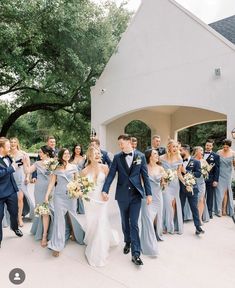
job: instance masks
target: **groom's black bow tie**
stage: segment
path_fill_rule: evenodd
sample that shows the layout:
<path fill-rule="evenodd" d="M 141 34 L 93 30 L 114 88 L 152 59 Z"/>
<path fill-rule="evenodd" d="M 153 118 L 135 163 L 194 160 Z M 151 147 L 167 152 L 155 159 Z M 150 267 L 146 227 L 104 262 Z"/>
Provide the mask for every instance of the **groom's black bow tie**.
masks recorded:
<path fill-rule="evenodd" d="M 205 151 L 204 154 L 210 154 L 212 152 L 209 152 Z"/>
<path fill-rule="evenodd" d="M 182 160 L 184 161 L 182 162 L 186 162 L 190 159 L 186 158 Z"/>
<path fill-rule="evenodd" d="M 123 152 L 124 157 L 128 156 L 132 156 L 132 152 L 128 153 Z"/>

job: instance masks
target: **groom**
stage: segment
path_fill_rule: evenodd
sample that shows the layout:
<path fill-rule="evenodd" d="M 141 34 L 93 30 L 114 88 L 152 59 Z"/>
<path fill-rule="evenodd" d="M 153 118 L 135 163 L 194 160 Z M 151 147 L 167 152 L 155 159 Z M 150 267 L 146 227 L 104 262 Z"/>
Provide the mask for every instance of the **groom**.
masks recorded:
<path fill-rule="evenodd" d="M 131 142 L 131 137 L 126 134 L 118 136 L 118 143 L 122 152 L 115 155 L 108 175 L 104 184 L 102 193 L 104 201 L 108 201 L 108 194 L 110 186 L 117 172 L 118 172 L 118 178 L 115 199 L 117 200 L 120 211 L 122 224 L 122 229 L 124 236 L 125 246 L 123 250 L 123 254 L 128 254 L 131 247 L 132 258 L 132 262 L 137 265 L 144 265 L 140 257 L 140 249 L 141 251 L 140 243 L 138 221 L 141 205 L 141 201 L 146 193 L 146 201 L 149 205 L 152 201 L 152 196 L 147 170 L 146 160 L 143 154 L 137 150 L 133 150 Z M 142 179 L 145 187 L 143 188 L 141 181 Z"/>

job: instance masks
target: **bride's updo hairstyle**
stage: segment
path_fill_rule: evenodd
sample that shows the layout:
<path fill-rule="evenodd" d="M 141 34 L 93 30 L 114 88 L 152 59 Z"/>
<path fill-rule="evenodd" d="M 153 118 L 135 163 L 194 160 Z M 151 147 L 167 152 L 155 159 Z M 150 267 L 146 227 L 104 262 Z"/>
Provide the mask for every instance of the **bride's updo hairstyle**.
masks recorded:
<path fill-rule="evenodd" d="M 89 146 L 89 147 L 86 154 L 87 158 L 87 165 L 91 164 L 91 160 L 94 156 L 95 152 L 99 152 L 100 154 L 100 150 L 92 146 Z M 101 161 L 100 162 L 101 164 Z"/>

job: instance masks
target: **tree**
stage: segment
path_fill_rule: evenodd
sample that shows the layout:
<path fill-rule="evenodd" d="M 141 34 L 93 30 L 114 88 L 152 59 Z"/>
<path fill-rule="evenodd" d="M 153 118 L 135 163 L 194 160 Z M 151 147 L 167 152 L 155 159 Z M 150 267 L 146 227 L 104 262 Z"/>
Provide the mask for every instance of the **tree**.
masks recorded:
<path fill-rule="evenodd" d="M 151 129 L 143 122 L 139 120 L 132 120 L 125 128 L 125 133 L 126 133 L 133 137 L 136 137 L 138 142 L 138 148 L 140 151 L 144 151 L 148 148 L 147 147 L 151 146 Z"/>
<path fill-rule="evenodd" d="M 1 0 L 0 5 L 0 83 L 0 96 L 12 100 L 7 103 L 2 99 L 0 106 L 4 106 L 4 116 L 0 119 L 2 124 L 0 135 L 5 136 L 15 121 L 22 116 L 30 112 L 41 110 L 53 112 L 61 110 L 74 114 L 86 112 L 90 102 L 90 90 L 101 73 L 110 57 L 114 53 L 122 33 L 126 28 L 131 15 L 125 10 L 123 4 L 118 8 L 115 4 L 109 1 L 99 6 L 88 0 Z"/>
<path fill-rule="evenodd" d="M 179 131 L 178 138 L 180 142 L 189 144 L 192 147 L 200 145 L 200 146 L 204 146 L 206 142 L 207 139 L 212 139 L 215 141 L 214 148 L 216 150 L 220 149 L 222 140 L 226 138 L 226 122 L 224 121 L 215 121 L 217 122 L 213 122 L 196 125 L 185 129 L 181 131 Z"/>

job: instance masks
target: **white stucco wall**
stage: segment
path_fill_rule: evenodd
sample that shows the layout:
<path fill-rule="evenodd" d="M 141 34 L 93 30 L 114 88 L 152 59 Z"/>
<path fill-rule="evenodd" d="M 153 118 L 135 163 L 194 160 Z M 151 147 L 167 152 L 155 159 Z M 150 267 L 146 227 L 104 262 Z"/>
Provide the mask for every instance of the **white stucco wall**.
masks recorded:
<path fill-rule="evenodd" d="M 191 106 L 206 109 L 227 115 L 228 125 L 228 131 L 235 127 L 235 116 L 233 112 L 235 105 L 235 46 L 187 11 L 171 0 L 145 0 L 136 15 L 120 42 L 117 53 L 113 55 L 96 85 L 92 90 L 92 125 L 97 131 L 104 145 L 112 146 L 109 135 L 113 133 L 114 126 L 121 125 L 122 121 L 113 123 L 113 129 L 109 124 L 124 115 L 143 109 L 147 111 L 150 107 L 171 105 L 182 106 Z M 214 72 L 215 68 L 221 68 L 221 77 L 215 77 Z M 177 127 L 170 127 L 171 132 Z M 105 88 L 104 94 L 100 91 Z M 198 118 L 196 122 L 201 122 Z"/>

